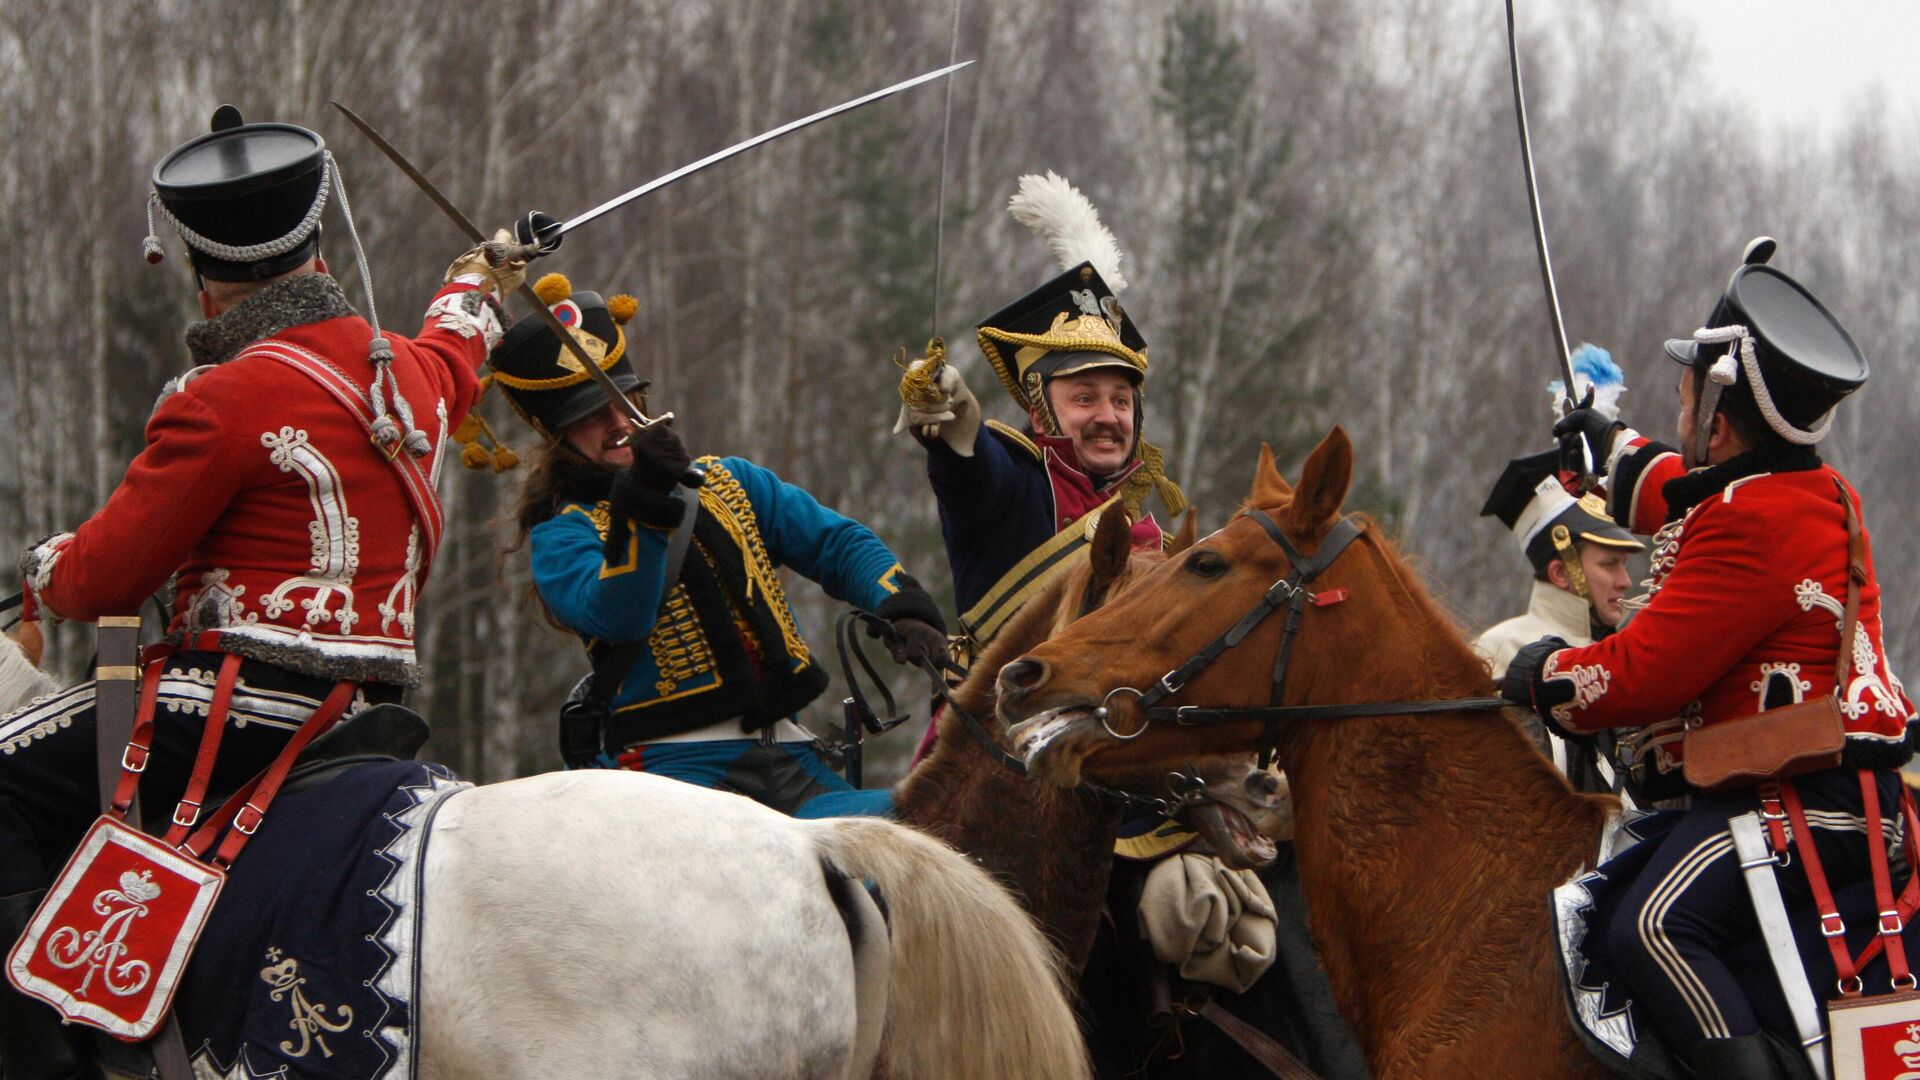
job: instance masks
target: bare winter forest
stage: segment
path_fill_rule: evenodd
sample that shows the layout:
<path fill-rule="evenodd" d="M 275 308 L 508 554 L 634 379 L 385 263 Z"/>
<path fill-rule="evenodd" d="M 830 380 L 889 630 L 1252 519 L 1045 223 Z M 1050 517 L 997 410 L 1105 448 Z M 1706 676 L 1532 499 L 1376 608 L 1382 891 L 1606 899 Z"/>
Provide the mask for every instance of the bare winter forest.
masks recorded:
<path fill-rule="evenodd" d="M 948 588 L 935 511 L 914 445 L 889 431 L 896 409 L 894 352 L 944 334 L 991 414 L 1016 419 L 971 342 L 974 321 L 1052 275 L 1049 253 L 1001 210 L 1020 173 L 1055 169 L 1088 191 L 1127 250 L 1128 308 L 1152 344 L 1147 429 L 1211 529 L 1236 507 L 1263 439 L 1292 467 L 1333 423 L 1347 426 L 1363 456 L 1352 504 L 1385 520 L 1464 624 L 1477 629 L 1522 604 L 1528 575 L 1507 534 L 1476 511 L 1506 458 L 1546 446 L 1551 349 L 1518 159 L 1499 5 L 1491 0 L 1105 0 L 1097 4 L 961 0 L 958 55 L 980 61 L 953 85 L 943 270 L 933 326 L 943 89 L 920 89 L 726 163 L 602 219 L 547 262 L 585 287 L 639 296 L 631 356 L 694 450 L 750 456 L 876 529 L 938 593 Z M 0 229 L 14 254 L 0 287 L 0 541 L 16 549 L 80 521 L 103 501 L 141 445 L 141 426 L 161 381 L 185 365 L 181 333 L 198 312 L 181 249 L 158 269 L 140 260 L 149 169 L 169 148 L 202 131 L 217 103 L 318 129 L 341 161 L 387 324 L 407 333 L 465 238 L 326 104 L 334 96 L 364 114 L 488 229 L 534 207 L 564 216 L 760 130 L 947 62 L 952 7 L 932 0 L 415 0 L 161 0 L 126 5 L 87 0 L 55 18 L 32 4 L 0 8 Z M 1777 235 L 1780 264 L 1829 302 L 1868 353 L 1874 380 L 1843 408 L 1824 451 L 1863 491 L 1886 595 L 1886 638 L 1897 666 L 1920 665 L 1919 388 L 1908 349 L 1920 333 L 1920 161 L 1911 124 L 1868 109 L 1827 141 L 1768 137 L 1725 91 L 1698 85 L 1691 36 L 1648 0 L 1521 5 L 1540 184 L 1571 338 L 1607 346 L 1627 370 L 1626 420 L 1670 438 L 1675 374 L 1658 345 L 1699 325 L 1751 235 Z M 436 725 L 431 755 L 482 781 L 556 767 L 553 714 L 585 660 L 528 602 L 525 553 L 502 557 L 521 474 L 460 474 L 445 481 L 451 526 L 423 607 L 427 684 L 412 700 Z M 816 650 L 830 649 L 831 602 L 801 585 L 792 590 Z M 77 679 L 91 647 L 86 627 L 54 636 L 50 662 Z M 360 271 L 332 208 L 326 254 L 356 300 Z M 482 410 L 527 455 L 533 440 L 500 402 Z M 807 719 L 837 724 L 837 687 Z"/>

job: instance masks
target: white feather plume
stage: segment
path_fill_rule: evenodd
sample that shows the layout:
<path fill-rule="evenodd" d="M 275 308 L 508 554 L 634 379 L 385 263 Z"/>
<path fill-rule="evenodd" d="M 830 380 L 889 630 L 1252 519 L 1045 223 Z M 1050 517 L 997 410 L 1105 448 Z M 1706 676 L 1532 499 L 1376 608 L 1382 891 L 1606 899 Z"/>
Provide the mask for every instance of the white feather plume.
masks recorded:
<path fill-rule="evenodd" d="M 1102 224 L 1095 206 L 1066 179 L 1049 170 L 1045 175 L 1024 174 L 1007 206 L 1015 219 L 1038 233 L 1049 245 L 1064 271 L 1088 260 L 1116 295 L 1128 284 L 1120 269 L 1122 253 L 1112 232 Z"/>

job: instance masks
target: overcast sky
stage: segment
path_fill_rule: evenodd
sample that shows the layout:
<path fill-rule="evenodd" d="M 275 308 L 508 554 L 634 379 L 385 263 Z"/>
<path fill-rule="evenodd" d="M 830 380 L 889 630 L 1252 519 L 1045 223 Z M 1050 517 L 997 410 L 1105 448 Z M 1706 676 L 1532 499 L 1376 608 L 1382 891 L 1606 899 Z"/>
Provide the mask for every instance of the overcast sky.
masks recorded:
<path fill-rule="evenodd" d="M 1920 2 L 1909 0 L 1668 0 L 1675 12 L 1697 25 L 1710 68 L 1732 98 L 1752 101 L 1757 120 L 1777 133 L 1809 127 L 1829 135 L 1852 111 L 1869 102 L 1876 86 L 1884 90 L 1883 106 L 1909 122 L 1920 121 L 1920 68 L 1914 53 L 1920 46 Z"/>

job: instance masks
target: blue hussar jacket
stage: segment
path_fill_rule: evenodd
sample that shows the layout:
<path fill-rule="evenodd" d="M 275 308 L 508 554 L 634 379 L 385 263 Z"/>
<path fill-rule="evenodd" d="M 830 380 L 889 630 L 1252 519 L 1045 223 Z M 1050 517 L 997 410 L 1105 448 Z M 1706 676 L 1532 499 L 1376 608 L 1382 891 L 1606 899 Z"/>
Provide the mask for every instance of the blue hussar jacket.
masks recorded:
<path fill-rule="evenodd" d="M 678 733 L 737 716 L 750 731 L 791 715 L 823 691 L 829 679 L 801 637 L 776 572 L 786 566 L 817 583 L 832 597 L 870 611 L 899 589 L 901 563 L 867 527 L 819 504 L 809 493 L 742 457 L 708 458 L 695 530 L 678 583 L 666 590 L 663 582 L 669 531 L 635 523 L 626 551 L 610 559 L 604 542 L 609 528 L 609 503 L 572 501 L 530 531 L 532 570 L 537 593 L 554 619 L 580 636 L 596 659 L 614 642 L 646 641 L 613 697 L 609 731 L 629 742 Z"/>

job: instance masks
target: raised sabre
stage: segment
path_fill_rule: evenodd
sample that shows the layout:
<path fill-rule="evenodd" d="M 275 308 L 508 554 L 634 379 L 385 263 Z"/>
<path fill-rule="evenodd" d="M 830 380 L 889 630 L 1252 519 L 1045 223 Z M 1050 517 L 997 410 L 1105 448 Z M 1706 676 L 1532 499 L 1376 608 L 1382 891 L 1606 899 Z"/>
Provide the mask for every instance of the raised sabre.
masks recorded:
<path fill-rule="evenodd" d="M 495 264 L 538 256 L 539 252 L 531 245 L 509 244 L 490 240 L 415 167 L 389 142 L 352 110 L 336 99 L 331 104 L 339 111 L 414 182 L 430 199 L 474 241 L 486 247 L 488 260 Z M 573 355 L 580 365 L 598 384 L 612 403 L 641 429 L 674 418 L 671 412 L 650 418 L 620 389 L 530 286 L 523 281 L 517 292 Z M 691 486 L 698 486 L 690 472 L 683 480 Z"/>
<path fill-rule="evenodd" d="M 975 63 L 969 59 L 884 88 L 777 127 L 674 170 L 588 210 L 535 237 L 535 243 L 505 243 L 489 239 L 381 134 L 344 104 L 332 99 L 331 104 L 413 181 L 471 240 L 486 247 L 488 259 L 496 265 L 507 261 L 536 258 L 555 250 L 566 233 L 619 207 L 704 168 L 818 122 L 944 76 Z M 517 292 L 558 337 L 612 401 L 639 429 L 674 418 L 672 412 L 649 418 L 616 385 L 550 311 L 529 285 L 524 282 Z M 688 486 L 698 486 L 695 470 L 688 470 Z"/>
<path fill-rule="evenodd" d="M 551 251 L 561 237 L 609 212 L 702 169 L 821 121 L 853 110 L 897 93 L 951 74 L 974 63 L 970 60 L 952 64 L 822 110 L 757 135 L 662 175 L 563 222 L 558 228 L 540 237 L 541 254 Z"/>
<path fill-rule="evenodd" d="M 1570 359 L 1570 352 L 1553 272 L 1538 190 L 1522 83 L 1513 0 L 1505 0 L 1506 26 L 1511 77 L 1530 215 L 1559 365 L 1563 380 L 1563 400 L 1565 408 L 1570 411 L 1579 405 L 1574 396 L 1574 382 Z M 1590 476 L 1595 472 L 1592 448 L 1582 439 L 1583 475 Z"/>

